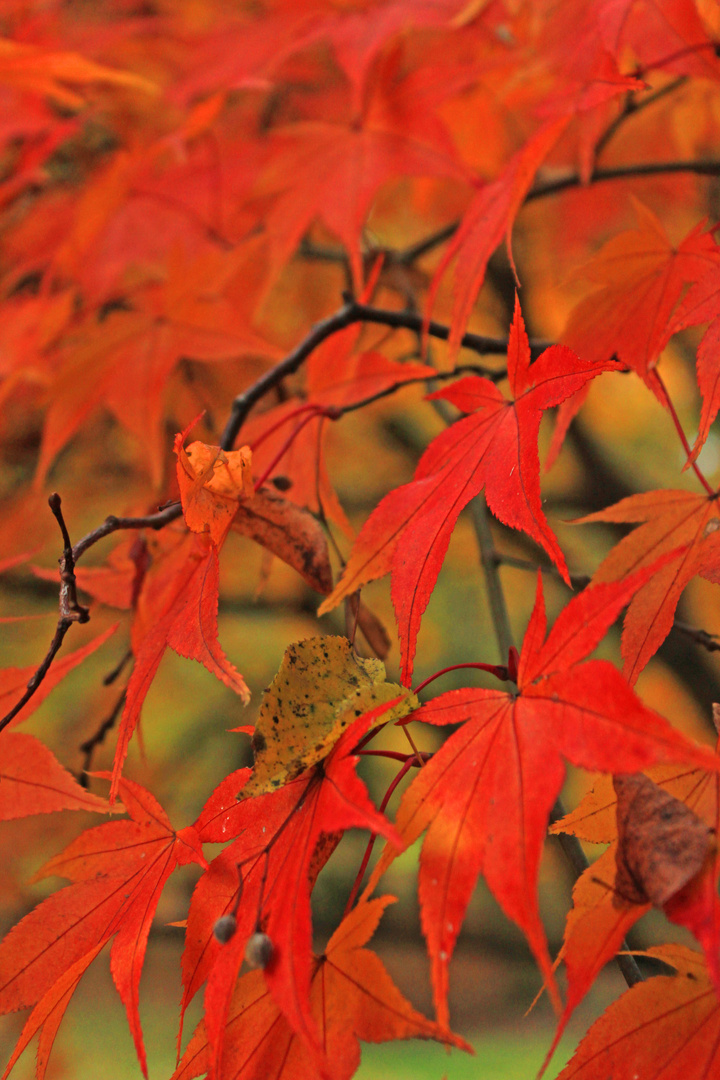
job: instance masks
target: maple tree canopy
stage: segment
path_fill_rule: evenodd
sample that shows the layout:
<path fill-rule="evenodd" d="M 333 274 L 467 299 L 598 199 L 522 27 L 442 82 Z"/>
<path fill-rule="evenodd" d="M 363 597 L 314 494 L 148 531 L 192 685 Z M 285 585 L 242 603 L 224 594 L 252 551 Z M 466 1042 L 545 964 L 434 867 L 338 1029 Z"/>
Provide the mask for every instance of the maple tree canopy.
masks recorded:
<path fill-rule="evenodd" d="M 0 670 L 0 896 L 9 929 L 0 942 L 0 1015 L 23 1011 L 2 1080 L 37 1036 L 36 1078 L 44 1079 L 69 1002 L 105 946 L 141 1073 L 149 1075 L 140 980 L 158 921 L 177 944 L 183 991 L 172 1080 L 350 1080 L 361 1063 L 360 1043 L 429 1038 L 458 1053 L 474 1049 L 454 1028 L 453 957 L 479 878 L 524 936 L 558 1019 L 543 1071 L 572 1015 L 606 964 L 615 960 L 629 986 L 583 1038 L 562 1079 L 701 1080 L 720 1069 L 720 761 L 710 721 L 720 722 L 716 591 L 720 581 L 720 220 L 720 8 L 714 0 L 210 0 L 8 3 L 0 25 L 0 617 L 5 653 Z M 417 897 L 429 984 L 425 1013 L 376 954 L 396 915 L 384 876 L 417 841 Z M 576 881 L 562 941 L 548 938 L 537 895 L 547 832 L 560 837 Z M 651 907 L 694 936 L 629 953 L 624 937 Z M 202 1018 L 191 1034 L 185 1013 L 202 991 Z M 356 865 L 348 831 L 360 830 L 363 854 Z M 582 844 L 608 845 L 591 865 Z"/>

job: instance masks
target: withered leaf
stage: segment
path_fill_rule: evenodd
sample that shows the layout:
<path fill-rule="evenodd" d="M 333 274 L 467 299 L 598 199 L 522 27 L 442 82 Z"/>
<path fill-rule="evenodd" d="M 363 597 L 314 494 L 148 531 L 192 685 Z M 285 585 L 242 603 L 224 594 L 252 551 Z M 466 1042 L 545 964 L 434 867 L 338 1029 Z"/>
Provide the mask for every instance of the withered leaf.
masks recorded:
<path fill-rule="evenodd" d="M 255 756 L 254 773 L 242 791 L 242 799 L 272 791 L 326 757 L 347 727 L 365 712 L 399 697 L 401 701 L 381 715 L 380 723 L 397 720 L 419 706 L 416 697 L 403 687 L 386 681 L 384 664 L 376 659 L 365 659 L 357 656 L 346 637 L 325 636 L 300 641 L 289 646 L 277 675 L 264 694 L 252 742 Z"/>
<path fill-rule="evenodd" d="M 321 526 L 311 513 L 268 488 L 262 488 L 255 493 L 254 499 L 239 504 L 233 520 L 232 528 L 255 541 L 297 571 L 312 588 L 325 595 L 331 592 L 333 582 L 325 534 Z"/>
<path fill-rule="evenodd" d="M 642 904 L 649 902 L 661 908 L 701 871 L 712 845 L 712 831 L 690 808 L 642 774 L 620 774 L 613 777 L 617 798 L 618 847 L 616 856 L 615 905 L 622 906 L 623 902 Z"/>

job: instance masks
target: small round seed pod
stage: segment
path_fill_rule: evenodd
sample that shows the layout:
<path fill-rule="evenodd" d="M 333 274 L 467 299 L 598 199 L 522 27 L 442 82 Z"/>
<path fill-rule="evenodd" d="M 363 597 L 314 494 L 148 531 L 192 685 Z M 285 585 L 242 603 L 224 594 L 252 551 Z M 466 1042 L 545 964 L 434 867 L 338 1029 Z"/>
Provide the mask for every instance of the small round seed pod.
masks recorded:
<path fill-rule="evenodd" d="M 274 949 L 273 943 L 268 935 L 260 932 L 255 932 L 249 939 L 245 951 L 245 959 L 249 967 L 256 969 L 265 969 L 273 957 Z"/>
<path fill-rule="evenodd" d="M 213 929 L 213 933 L 217 941 L 222 944 L 227 944 L 236 932 L 237 922 L 235 915 L 231 914 L 225 914 L 217 919 Z"/>

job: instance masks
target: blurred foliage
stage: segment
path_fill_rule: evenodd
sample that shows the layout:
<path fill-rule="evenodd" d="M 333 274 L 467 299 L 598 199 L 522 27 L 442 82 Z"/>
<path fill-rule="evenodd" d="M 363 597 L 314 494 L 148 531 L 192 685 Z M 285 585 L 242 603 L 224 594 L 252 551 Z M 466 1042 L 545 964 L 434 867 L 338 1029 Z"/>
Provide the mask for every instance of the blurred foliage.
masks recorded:
<path fill-rule="evenodd" d="M 300 119 L 345 118 L 346 78 L 325 43 L 294 53 L 235 82 L 203 67 L 227 21 L 222 0 L 32 4 L 11 0 L 0 14 L 4 35 L 40 47 L 72 50 L 157 84 L 159 95 L 102 83 L 84 88 L 80 110 L 30 91 L 19 95 L 23 109 L 38 108 L 36 133 L 3 133 L 0 182 L 4 329 L 0 329 L 0 557 L 29 556 L 0 576 L 2 615 L 3 667 L 35 665 L 45 652 L 57 618 L 57 587 L 33 573 L 33 566 L 55 570 L 62 545 L 46 496 L 60 490 L 73 541 L 113 514 L 142 514 L 177 496 L 171 438 L 204 409 L 197 437 L 216 442 L 234 397 L 339 304 L 349 274 L 336 237 L 316 214 L 283 260 L 260 228 L 273 208 L 278 178 L 263 167 L 267 137 Z M 144 704 L 141 729 L 131 745 L 125 773 L 152 790 L 175 824 L 193 820 L 210 792 L 231 770 L 252 763 L 248 737 L 227 729 L 253 724 L 261 694 L 276 672 L 288 643 L 313 634 L 346 632 L 342 610 L 317 620 L 318 597 L 293 570 L 233 533 L 221 560 L 219 640 L 253 692 L 249 707 L 206 671 L 168 651 Z M 63 364 L 78 364 L 77 381 L 91 380 L 104 346 L 92 333 L 123 317 L 166 277 L 169 252 L 180 281 L 191 280 L 217 248 L 237 256 L 221 295 L 268 350 L 238 345 L 236 355 L 209 361 L 179 354 L 160 397 L 158 430 L 142 440 L 111 397 L 95 401 L 72 431 L 48 451 L 48 412 L 63 392 Z M 572 526 L 572 520 L 634 491 L 695 485 L 669 417 L 639 378 L 604 375 L 596 379 L 560 458 L 543 482 L 545 509 L 573 572 L 591 575 L 622 531 L 609 525 Z M 441 1047 L 369 1048 L 359 1077 L 491 1076 L 500 1080 L 530 1076 L 545 1052 L 550 1021 L 522 1036 L 503 1019 L 528 1007 L 540 985 L 523 940 L 481 886 L 471 902 L 458 956 L 474 968 L 450 987 L 458 1028 L 477 1041 L 478 1058 L 447 1064 Z M 513 233 L 513 250 L 530 337 L 557 340 L 588 285 L 582 269 L 608 238 L 635 224 L 628 188 L 605 184 L 527 205 Z M 411 386 L 329 426 L 327 452 L 329 475 L 355 531 L 386 492 L 410 479 L 421 452 L 444 426 L 420 386 Z M 415 682 L 448 665 L 472 661 L 500 662 L 471 513 L 460 520 L 422 626 Z M 533 94 L 498 63 L 437 98 L 436 110 L 465 169 L 488 178 L 496 176 L 533 117 Z M 125 679 L 102 682 L 129 650 L 129 619 L 125 612 L 111 640 L 58 686 L 26 724 L 76 773 L 84 766 L 81 745 L 117 707 Z M 385 248 L 403 249 L 451 222 L 468 201 L 468 185 L 457 177 L 395 178 L 379 187 L 357 243 L 370 261 Z M 720 698 L 720 661 L 675 629 L 637 682 L 642 698 L 694 738 L 710 740 L 710 703 Z M 111 1062 L 117 1080 L 138 1074 L 102 959 L 76 999 L 47 1076 L 94 1076 Z M 602 159 L 607 167 L 636 161 L 666 133 L 672 153 L 698 154 L 717 127 L 717 83 L 689 78 L 641 117 L 628 119 Z M 171 1069 L 181 932 L 165 925 L 183 919 L 198 871 L 188 867 L 172 878 L 162 898 L 141 997 L 148 1044 L 165 1046 L 152 1063 L 154 1075 Z M 0 917 L 6 930 L 51 889 L 46 882 L 28 885 L 30 875 L 88 825 L 72 812 L 4 823 L 0 832 Z M 386 887 L 401 898 L 382 923 L 378 940 L 413 952 L 398 965 L 398 982 L 417 1004 L 429 1008 L 415 887 L 416 851 L 392 865 Z M 720 204 L 717 177 L 635 177 L 631 193 L 660 216 L 675 241 Z M 538 550 L 528 539 L 493 522 L 496 549 L 528 567 L 505 565 L 500 570 L 516 642 L 521 640 L 533 602 Z M 351 832 L 321 875 L 312 903 L 321 944 L 337 924 L 365 847 L 366 835 Z M 693 367 L 698 334 L 689 330 L 671 343 L 663 357 L 664 378 L 691 441 L 700 409 Z M 468 329 L 506 337 L 515 287 L 506 254 L 496 253 Z M 541 870 L 541 906 L 553 948 L 560 944 L 572 878 L 551 840 Z M 372 302 L 393 309 L 418 300 L 439 264 L 439 246 L 408 267 L 382 274 Z M 685 593 L 677 615 L 692 626 L 720 633 L 714 585 L 696 578 Z M 417 29 L 393 40 L 375 61 L 418 72 L 432 51 L 430 32 Z M 392 635 L 387 677 L 398 680 L 398 647 L 387 579 L 368 585 L 362 596 Z M 415 335 L 367 326 L 360 343 L 396 360 L 418 353 Z M 70 127 L 17 191 L 6 186 L 18 174 L 18 160 L 63 121 Z M 487 6 L 489 27 L 505 25 L 492 11 L 507 8 L 507 22 L 543 17 L 544 4 L 468 4 L 467 21 Z M 118 612 L 95 603 L 90 625 L 74 627 L 64 649 L 76 650 L 118 619 Z M 397 772 L 393 761 L 373 761 L 360 769 L 377 803 Z M 190 107 L 219 88 L 223 96 L 216 119 L 184 131 Z M 713 430 L 698 461 L 713 486 L 720 484 L 720 440 Z M 50 294 L 61 304 L 67 292 L 68 308 L 39 330 L 34 302 Z M 454 60 L 458 72 L 482 55 L 481 19 Z M 551 620 L 571 595 L 551 572 L 545 582 Z M 92 771 L 110 769 L 115 749 L 112 732 L 92 756 Z M 569 136 L 545 171 L 548 178 L 574 161 L 575 147 Z M 453 305 L 448 277 L 440 286 L 433 317 L 448 322 Z M 493 684 L 483 673 L 449 673 L 441 687 Z M 565 791 L 573 806 L 593 779 L 571 769 Z M 214 220 L 218 160 L 226 171 L 222 222 Z M 113 537 L 92 549 L 82 565 L 102 565 L 117 540 Z M 451 365 L 445 344 L 433 341 L 428 355 L 441 372 Z M 617 662 L 620 635 L 613 631 L 599 654 Z M 0 1045 L 11 1048 L 18 1025 L 3 1018 Z M 620 988 L 614 973 L 596 993 L 601 1004 Z M 351 546 L 336 523 L 329 526 L 343 559 Z M 284 396 L 306 387 L 302 372 L 283 385 Z M 660 915 L 637 938 L 664 936 Z M 383 744 L 389 749 L 408 749 L 396 729 Z M 550 443 L 552 418 L 543 420 L 541 457 Z M 654 88 L 672 82 L 669 73 L 654 73 Z M 231 4 L 245 18 L 256 5 Z M 338 3 L 327 10 L 371 7 Z M 16 99 L 3 87 L 5 108 Z"/>

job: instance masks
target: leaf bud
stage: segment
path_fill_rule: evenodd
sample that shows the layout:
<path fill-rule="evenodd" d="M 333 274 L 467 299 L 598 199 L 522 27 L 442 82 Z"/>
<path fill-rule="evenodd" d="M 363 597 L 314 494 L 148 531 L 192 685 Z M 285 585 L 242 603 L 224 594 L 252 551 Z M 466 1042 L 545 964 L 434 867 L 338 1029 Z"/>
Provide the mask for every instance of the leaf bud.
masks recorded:
<path fill-rule="evenodd" d="M 235 915 L 231 914 L 225 914 L 217 919 L 214 925 L 213 933 L 217 941 L 222 944 L 227 944 L 236 932 L 237 922 Z"/>
<path fill-rule="evenodd" d="M 274 949 L 273 943 L 268 935 L 260 932 L 255 932 L 248 940 L 245 951 L 245 959 L 249 967 L 263 969 L 267 967 L 273 957 Z"/>

